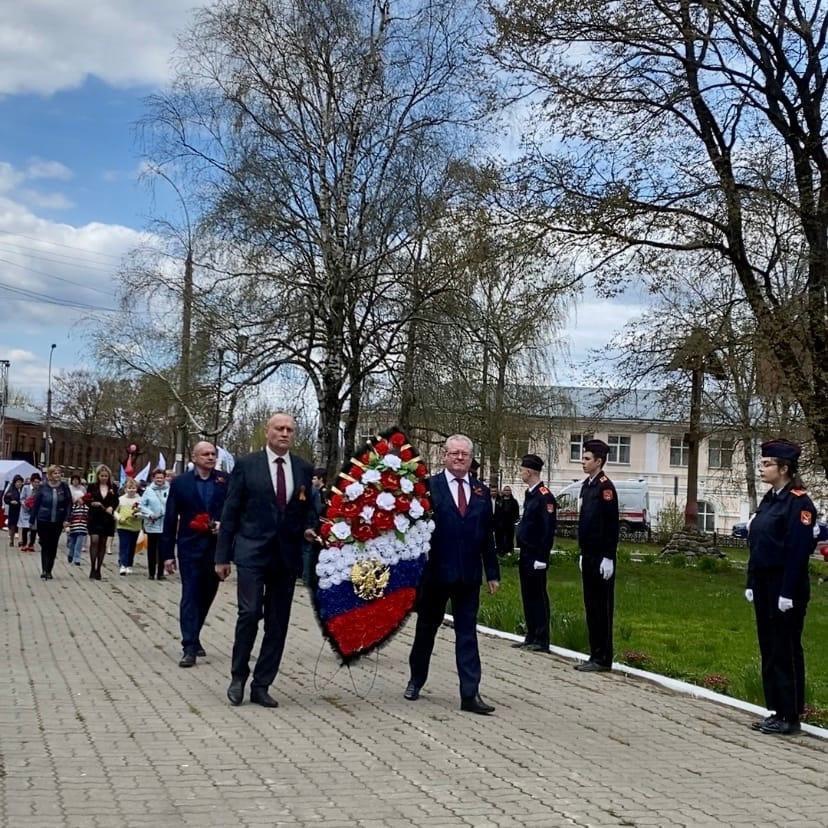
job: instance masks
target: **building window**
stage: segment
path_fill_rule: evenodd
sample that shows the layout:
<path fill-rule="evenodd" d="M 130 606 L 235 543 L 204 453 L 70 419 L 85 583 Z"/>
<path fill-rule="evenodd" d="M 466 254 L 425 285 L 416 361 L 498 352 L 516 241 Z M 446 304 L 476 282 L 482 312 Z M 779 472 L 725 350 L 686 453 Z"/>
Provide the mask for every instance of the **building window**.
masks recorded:
<path fill-rule="evenodd" d="M 689 462 L 689 444 L 686 438 L 679 438 L 673 437 L 670 441 L 670 467 L 687 467 Z"/>
<path fill-rule="evenodd" d="M 630 435 L 615 435 L 609 434 L 607 441 L 609 448 L 608 459 L 608 463 L 619 464 L 630 464 L 631 439 Z"/>
<path fill-rule="evenodd" d="M 583 454 L 583 443 L 593 438 L 592 434 L 571 433 L 570 438 L 570 462 L 580 462 Z"/>
<path fill-rule="evenodd" d="M 715 468 L 728 469 L 732 468 L 732 461 L 734 448 L 732 442 L 728 440 L 711 438 L 709 441 L 708 452 L 708 467 Z"/>
<path fill-rule="evenodd" d="M 697 525 L 700 532 L 713 533 L 715 530 L 715 509 L 708 501 L 698 501 L 698 512 Z"/>

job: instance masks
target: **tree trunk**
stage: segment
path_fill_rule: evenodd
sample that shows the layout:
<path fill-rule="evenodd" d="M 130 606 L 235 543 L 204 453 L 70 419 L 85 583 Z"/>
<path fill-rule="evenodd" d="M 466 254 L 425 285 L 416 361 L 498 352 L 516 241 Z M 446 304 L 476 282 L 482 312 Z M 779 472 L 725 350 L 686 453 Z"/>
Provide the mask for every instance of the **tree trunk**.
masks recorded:
<path fill-rule="evenodd" d="M 699 459 L 701 407 L 704 371 L 702 367 L 695 367 L 692 371 L 692 382 L 689 430 L 688 438 L 689 450 L 687 492 L 685 514 L 685 528 L 689 530 L 696 530 L 698 526 L 698 473 Z"/>
<path fill-rule="evenodd" d="M 754 444 L 754 436 L 752 432 L 746 429 L 741 432 L 741 440 L 743 449 L 745 480 L 747 488 L 749 501 L 749 513 L 752 514 L 756 511 L 758 501 L 756 485 L 756 456 Z"/>
<path fill-rule="evenodd" d="M 358 428 L 361 409 L 362 385 L 361 380 L 355 380 L 351 386 L 350 392 L 348 397 L 349 403 L 348 413 L 345 419 L 344 438 L 344 443 L 343 450 L 346 456 L 350 457 L 350 453 L 354 451 L 357 446 L 358 438 Z"/>

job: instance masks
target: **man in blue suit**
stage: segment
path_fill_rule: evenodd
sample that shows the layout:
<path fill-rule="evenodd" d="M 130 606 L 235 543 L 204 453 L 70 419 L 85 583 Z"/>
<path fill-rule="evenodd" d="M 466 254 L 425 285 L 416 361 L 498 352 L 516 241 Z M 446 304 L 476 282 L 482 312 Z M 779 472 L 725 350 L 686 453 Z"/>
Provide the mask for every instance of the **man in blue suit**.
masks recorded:
<path fill-rule="evenodd" d="M 478 714 L 489 714 L 495 709 L 483 701 L 479 693 L 481 669 L 476 629 L 480 589 L 484 568 L 490 594 L 494 594 L 499 587 L 500 576 L 493 531 L 493 511 L 489 489 L 470 474 L 473 448 L 472 440 L 463 435 L 454 435 L 446 441 L 443 458 L 444 470 L 428 479 L 435 524 L 428 562 L 417 606 L 418 617 L 414 641 L 410 655 L 410 680 L 403 696 L 410 701 L 416 700 L 426 681 L 436 634 L 442 622 L 448 600 L 452 602 L 457 667 L 460 681 L 461 710 Z"/>
<path fill-rule="evenodd" d="M 296 434 L 296 422 L 290 413 L 276 412 L 267 423 L 265 449 L 239 459 L 233 470 L 221 522 L 215 568 L 218 578 L 224 580 L 230 573 L 232 561 L 237 567 L 238 614 L 232 658 L 231 682 L 226 695 L 233 706 L 242 703 L 246 681 L 250 673 L 249 662 L 257 634 L 260 619 L 264 618 L 264 635 L 253 674 L 250 701 L 272 709 L 279 705 L 268 691 L 277 674 L 284 649 L 296 579 L 302 572 L 302 542 L 316 540 L 317 512 L 313 505 L 312 466 L 290 452 Z"/>
<path fill-rule="evenodd" d="M 192 458 L 195 467 L 172 480 L 167 500 L 161 544 L 161 550 L 167 574 L 173 574 L 176 568 L 175 551 L 176 545 L 182 586 L 180 613 L 183 652 L 179 667 L 193 667 L 198 658 L 206 655 L 200 641 L 200 632 L 216 594 L 219 582 L 214 569 L 214 556 L 221 515 L 228 488 L 227 475 L 215 469 L 217 456 L 215 447 L 207 442 L 199 442 L 193 447 Z"/>

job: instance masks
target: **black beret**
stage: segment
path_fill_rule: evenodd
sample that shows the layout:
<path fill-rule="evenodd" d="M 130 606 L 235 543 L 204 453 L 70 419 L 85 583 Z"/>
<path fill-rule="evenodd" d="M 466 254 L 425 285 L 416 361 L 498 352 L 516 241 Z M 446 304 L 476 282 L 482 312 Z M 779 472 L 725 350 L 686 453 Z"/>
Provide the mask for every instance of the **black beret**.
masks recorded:
<path fill-rule="evenodd" d="M 313 469 L 313 476 L 322 479 L 326 479 L 327 475 L 327 471 L 326 468 L 318 467 Z"/>
<path fill-rule="evenodd" d="M 603 459 L 608 458 L 609 446 L 604 441 L 597 439 L 590 439 L 592 440 L 585 441 L 583 445 L 583 450 L 588 451 L 596 457 Z"/>
<path fill-rule="evenodd" d="M 539 472 L 542 470 L 544 464 L 542 459 L 538 456 L 534 454 L 528 454 L 523 456 L 521 462 L 521 466 Z"/>
<path fill-rule="evenodd" d="M 794 462 L 797 462 L 801 453 L 801 446 L 791 441 L 784 439 L 776 439 L 762 443 L 761 448 L 761 456 L 767 458 L 772 458 Z"/>

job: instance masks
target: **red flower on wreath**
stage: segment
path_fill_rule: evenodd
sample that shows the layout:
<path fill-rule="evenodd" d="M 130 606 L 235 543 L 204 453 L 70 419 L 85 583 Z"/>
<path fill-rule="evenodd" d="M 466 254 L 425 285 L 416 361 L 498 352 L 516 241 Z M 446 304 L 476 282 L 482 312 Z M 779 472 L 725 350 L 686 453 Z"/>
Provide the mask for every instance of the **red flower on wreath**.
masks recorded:
<path fill-rule="evenodd" d="M 387 531 L 394 527 L 394 517 L 391 512 L 382 510 L 377 510 L 374 514 L 371 522 L 373 527 L 380 532 Z"/>
<path fill-rule="evenodd" d="M 374 446 L 374 450 L 381 456 L 383 456 L 389 452 L 389 445 L 387 441 L 381 438 Z"/>
<path fill-rule="evenodd" d="M 382 472 L 380 481 L 384 489 L 390 491 L 398 490 L 400 478 L 397 474 L 390 470 Z"/>
<path fill-rule="evenodd" d="M 428 488 L 426 483 L 421 481 L 417 481 L 414 485 L 414 494 L 420 496 L 428 494 Z"/>
<path fill-rule="evenodd" d="M 352 535 L 356 541 L 364 542 L 376 536 L 376 533 L 372 525 L 361 520 L 360 520 L 352 526 Z"/>
<path fill-rule="evenodd" d="M 427 467 L 422 463 L 417 465 L 415 473 L 417 477 L 422 478 L 427 477 L 428 473 Z"/>
<path fill-rule="evenodd" d="M 376 502 L 377 497 L 379 493 L 377 489 L 370 485 L 366 487 L 361 499 L 364 505 L 369 506 L 373 506 Z"/>
<path fill-rule="evenodd" d="M 321 525 L 319 532 L 321 536 L 326 540 L 330 534 L 331 530 L 332 524 L 326 522 Z"/>
<path fill-rule="evenodd" d="M 352 466 L 349 473 L 356 480 L 361 480 L 363 473 L 363 469 L 358 466 Z"/>
<path fill-rule="evenodd" d="M 396 448 L 399 448 L 405 444 L 405 435 L 400 432 L 396 432 L 390 436 L 390 444 Z"/>
<path fill-rule="evenodd" d="M 360 514 L 361 508 L 360 504 L 356 501 L 354 501 L 343 504 L 339 510 L 340 515 L 347 520 L 352 520 Z"/>
<path fill-rule="evenodd" d="M 425 511 L 429 511 L 431 509 L 431 505 L 429 499 L 425 497 L 422 497 L 418 500 Z"/>
<path fill-rule="evenodd" d="M 413 459 L 414 455 L 414 451 L 410 448 L 406 448 L 401 450 L 400 455 L 401 460 L 405 461 L 409 461 Z"/>
<path fill-rule="evenodd" d="M 188 524 L 191 530 L 201 533 L 208 533 L 212 531 L 213 520 L 208 513 L 204 512 L 196 515 Z"/>
<path fill-rule="evenodd" d="M 364 464 L 365 464 L 369 463 L 370 459 L 370 452 L 365 451 L 357 459 Z"/>
<path fill-rule="evenodd" d="M 411 504 L 410 500 L 406 497 L 402 496 L 397 496 L 395 502 L 395 506 L 398 512 L 407 512 L 410 508 Z"/>

